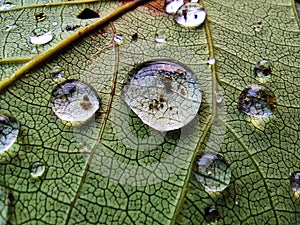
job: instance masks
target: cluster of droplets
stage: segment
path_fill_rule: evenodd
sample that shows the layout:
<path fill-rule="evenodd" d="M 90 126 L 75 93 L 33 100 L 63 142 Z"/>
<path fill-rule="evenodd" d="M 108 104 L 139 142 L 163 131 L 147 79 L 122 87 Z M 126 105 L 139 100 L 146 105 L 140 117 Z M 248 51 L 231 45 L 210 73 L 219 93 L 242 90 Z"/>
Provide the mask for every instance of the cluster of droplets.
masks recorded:
<path fill-rule="evenodd" d="M 200 27 L 198 26 L 202 25 L 205 20 L 206 16 L 206 12 L 203 8 L 201 4 L 198 3 L 198 1 L 193 1 L 186 3 L 185 4 L 183 0 L 166 0 L 165 8 L 165 12 L 169 14 L 173 14 L 174 16 L 175 21 L 179 24 L 184 27 L 191 28 Z"/>

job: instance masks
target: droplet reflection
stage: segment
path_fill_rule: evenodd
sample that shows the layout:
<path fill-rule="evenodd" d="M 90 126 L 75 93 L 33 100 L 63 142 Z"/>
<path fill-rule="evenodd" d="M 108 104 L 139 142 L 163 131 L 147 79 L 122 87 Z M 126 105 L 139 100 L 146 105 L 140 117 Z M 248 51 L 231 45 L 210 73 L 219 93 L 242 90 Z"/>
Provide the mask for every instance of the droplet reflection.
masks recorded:
<path fill-rule="evenodd" d="M 293 172 L 290 176 L 290 186 L 292 190 L 296 192 L 300 192 L 300 171 L 296 171 L 298 172 Z"/>

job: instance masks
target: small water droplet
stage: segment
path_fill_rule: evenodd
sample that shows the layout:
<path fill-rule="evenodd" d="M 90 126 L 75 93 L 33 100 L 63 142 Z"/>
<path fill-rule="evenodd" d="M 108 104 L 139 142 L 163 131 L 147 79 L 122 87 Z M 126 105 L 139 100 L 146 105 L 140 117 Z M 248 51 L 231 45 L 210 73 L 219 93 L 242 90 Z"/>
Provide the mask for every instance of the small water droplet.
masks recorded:
<path fill-rule="evenodd" d="M 4 23 L 6 28 L 6 31 L 9 31 L 16 27 L 17 27 L 16 22 L 14 18 L 10 16 L 9 16 L 4 19 Z"/>
<path fill-rule="evenodd" d="M 272 70 L 272 66 L 270 62 L 271 61 L 265 60 L 261 60 L 255 65 L 254 72 L 256 76 L 257 79 L 262 83 L 263 83 L 270 79 L 271 77 Z"/>
<path fill-rule="evenodd" d="M 51 71 L 51 74 L 53 78 L 57 78 L 58 79 L 63 78 L 64 74 L 64 72 L 62 68 L 63 67 L 58 66 L 54 66 Z"/>
<path fill-rule="evenodd" d="M 221 104 L 223 100 L 223 98 L 221 94 L 216 92 L 215 94 L 216 98 L 216 102 L 219 104 Z"/>
<path fill-rule="evenodd" d="M 169 14 L 175 14 L 180 7 L 184 4 L 184 0 L 166 0 L 165 8 L 165 12 Z"/>
<path fill-rule="evenodd" d="M 205 208 L 204 213 L 205 219 L 210 223 L 219 221 L 221 218 L 221 216 L 218 210 L 213 206 L 209 206 Z"/>
<path fill-rule="evenodd" d="M 199 3 L 189 2 L 180 7 L 176 13 L 174 17 L 177 23 L 184 27 L 191 28 L 197 27 L 201 25 L 205 20 L 206 16 L 206 12 L 201 6 Z"/>
<path fill-rule="evenodd" d="M 40 22 L 46 19 L 47 16 L 46 13 L 42 12 L 39 12 L 34 15 L 37 22 Z"/>
<path fill-rule="evenodd" d="M 164 30 L 158 30 L 156 33 L 155 41 L 158 43 L 166 43 L 167 40 L 165 39 L 167 38 L 166 31 Z"/>
<path fill-rule="evenodd" d="M 49 43 L 53 38 L 53 36 L 52 32 L 46 29 L 42 28 L 38 28 L 34 30 L 33 30 L 29 38 L 30 43 L 37 45 L 41 45 Z"/>
<path fill-rule="evenodd" d="M 223 157 L 217 154 L 209 153 L 207 153 L 202 156 L 198 157 L 197 157 L 195 165 L 195 176 L 197 180 L 198 181 L 204 186 L 207 191 L 217 192 L 218 191 L 222 191 L 229 185 L 231 177 L 231 170 L 230 170 L 228 165 L 223 158 Z"/>
<path fill-rule="evenodd" d="M 117 45 L 121 45 L 123 39 L 121 35 L 115 34 L 114 37 L 114 41 Z"/>
<path fill-rule="evenodd" d="M 242 92 L 239 97 L 238 109 L 242 111 L 244 113 L 248 115 L 260 118 L 262 117 L 266 117 L 272 115 L 276 107 L 276 98 L 273 92 L 267 88 L 263 86 L 259 85 L 248 85 Z"/>
<path fill-rule="evenodd" d="M 255 27 L 253 27 L 255 32 L 259 32 L 263 29 L 262 22 L 260 22 L 260 21 L 256 23 L 257 24 L 253 26 Z"/>
<path fill-rule="evenodd" d="M 293 172 L 290 176 L 290 186 L 292 190 L 296 192 L 300 192 L 300 171 L 296 171 L 298 172 Z"/>
<path fill-rule="evenodd" d="M 0 154 L 2 153 L 11 147 L 16 140 L 19 132 L 19 125 L 15 118 L 8 116 L 0 114 Z"/>
<path fill-rule="evenodd" d="M 53 19 L 52 24 L 53 26 L 57 26 L 58 24 L 58 22 L 54 20 Z"/>
<path fill-rule="evenodd" d="M 95 112 L 99 109 L 99 99 L 97 94 L 95 90 L 86 84 L 79 81 L 69 80 L 60 84 L 53 90 L 51 99 L 52 109 L 56 116 L 62 120 L 72 122 L 82 122 L 87 120 L 93 116 Z"/>
<path fill-rule="evenodd" d="M 209 66 L 210 65 L 214 65 L 215 63 L 215 59 L 213 58 L 209 58 L 208 61 Z"/>
<path fill-rule="evenodd" d="M 41 177 L 44 173 L 46 169 L 45 165 L 44 164 L 39 162 L 34 162 L 36 163 L 33 163 L 30 169 L 30 173 L 32 177 L 32 178 L 36 178 Z"/>
<path fill-rule="evenodd" d="M 9 198 L 7 190 L 4 187 L 0 186 L 0 224 L 3 225 L 7 224 L 9 213 L 9 206 L 8 208 L 9 202 Z"/>
<path fill-rule="evenodd" d="M 17 6 L 10 1 L 6 1 L 1 4 L 0 5 L 0 11 L 3 11 L 11 9 Z"/>
<path fill-rule="evenodd" d="M 155 61 L 150 61 L 142 63 L 130 72 L 130 81 L 123 87 L 122 94 L 124 100 L 127 104 L 137 115 L 144 123 L 159 131 L 166 131 L 178 129 L 186 125 L 197 115 L 201 102 L 202 95 L 200 86 L 192 71 L 184 65 L 167 60 L 159 60 Z"/>

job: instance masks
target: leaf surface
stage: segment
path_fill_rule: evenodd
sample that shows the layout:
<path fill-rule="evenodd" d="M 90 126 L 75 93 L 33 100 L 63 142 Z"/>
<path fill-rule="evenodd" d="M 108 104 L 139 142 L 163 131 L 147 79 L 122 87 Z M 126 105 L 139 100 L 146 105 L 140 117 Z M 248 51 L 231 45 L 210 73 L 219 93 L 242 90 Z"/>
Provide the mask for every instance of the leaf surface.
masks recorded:
<path fill-rule="evenodd" d="M 300 222 L 299 209 L 299 198 L 289 187 L 289 175 L 298 169 L 299 153 L 299 35 L 299 19 L 292 1 L 207 1 L 203 3 L 207 13 L 207 20 L 203 26 L 197 29 L 188 29 L 178 26 L 171 16 L 161 13 L 154 7 L 140 7 L 86 35 L 59 52 L 21 78 L 0 95 L 0 112 L 12 115 L 20 122 L 20 134 L 16 143 L 1 156 L 1 183 L 13 196 L 9 209 L 9 224 L 206 224 L 204 209 L 213 204 L 221 214 L 220 224 L 296 224 Z M 120 96 L 121 91 L 128 78 L 128 72 L 138 64 L 152 59 L 171 59 L 187 65 L 195 74 L 203 90 L 203 99 L 198 115 L 189 125 L 179 130 L 163 133 L 154 130 L 143 124 L 139 118 L 129 109 Z M 103 1 L 93 3 L 71 2 L 51 3 L 46 6 L 39 6 L 37 1 L 28 1 L 24 4 L 0 13 L 1 35 L 1 78 L 7 78 L 26 61 L 60 43 L 77 31 L 66 31 L 66 25 L 84 27 L 98 19 L 80 20 L 75 17 L 86 6 L 100 13 L 101 19 L 121 6 L 121 2 Z M 89 122 L 83 125 L 72 126 L 59 120 L 52 111 L 50 100 L 55 85 L 65 79 L 77 79 L 89 84 L 96 90 L 101 100 L 101 108 Z M 275 93 L 278 105 L 272 117 L 258 120 L 243 114 L 237 108 L 238 96 L 247 85 L 258 83 L 253 73 L 254 65 L 262 59 L 269 59 L 273 66 L 271 81 L 265 84 Z M 221 193 L 206 192 L 202 186 L 196 182 L 193 173 L 193 164 L 196 154 L 210 151 L 221 153 L 228 163 L 232 172 L 231 184 Z M 53 32 L 54 38 L 48 45 L 34 46 L 29 43 L 28 36 L 34 27 L 45 27 Z M 46 172 L 42 177 L 35 179 L 30 176 L 30 168 L 35 161 L 46 164 Z M 56 65 L 62 68 L 64 78 L 60 80 L 53 78 L 53 69 Z M 18 26 L 7 31 L 5 22 L 8 17 L 13 17 Z M 44 21 L 36 22 L 34 13 L 44 12 L 48 15 Z M 156 43 L 155 38 L 163 34 L 167 43 Z M 215 65 L 208 65 L 207 61 L 210 56 L 216 59 Z M 116 35 L 123 38 L 119 45 L 113 39 Z M 219 104 L 216 99 L 216 93 L 224 100 Z M 263 29 L 254 30 L 260 21 Z M 133 40 L 134 33 L 138 35 L 137 40 Z"/>

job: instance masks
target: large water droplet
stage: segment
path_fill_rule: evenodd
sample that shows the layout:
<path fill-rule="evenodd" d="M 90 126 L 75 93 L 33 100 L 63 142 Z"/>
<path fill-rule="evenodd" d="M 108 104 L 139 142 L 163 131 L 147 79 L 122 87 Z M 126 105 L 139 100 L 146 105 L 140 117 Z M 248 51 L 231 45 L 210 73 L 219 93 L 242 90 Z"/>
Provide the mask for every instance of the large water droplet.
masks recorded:
<path fill-rule="evenodd" d="M 19 132 L 19 127 L 18 123 L 15 118 L 8 116 L 0 114 L 0 154 L 11 147 L 16 140 Z"/>
<path fill-rule="evenodd" d="M 184 65 L 167 60 L 159 60 L 157 61 L 151 61 L 143 63 L 139 66 L 130 72 L 131 79 L 124 87 L 122 92 L 123 98 L 129 106 L 138 116 L 144 123 L 157 130 L 162 131 L 166 131 L 178 129 L 189 123 L 196 115 L 200 106 L 202 97 L 201 88 L 192 71 L 190 70 Z"/>
<path fill-rule="evenodd" d="M 37 45 L 41 45 L 49 43 L 53 38 L 53 36 L 52 32 L 46 29 L 42 28 L 38 28 L 34 30 L 33 30 L 29 38 L 30 43 Z"/>
<path fill-rule="evenodd" d="M 221 218 L 221 216 L 218 210 L 213 206 L 210 206 L 206 207 L 204 211 L 205 211 L 204 214 L 206 220 L 210 223 L 219 221 Z"/>
<path fill-rule="evenodd" d="M 206 12 L 201 6 L 199 3 L 190 2 L 185 4 L 179 8 L 174 17 L 177 23 L 184 27 L 192 28 L 200 26 L 204 21 L 206 17 Z"/>
<path fill-rule="evenodd" d="M 4 187 L 0 186 L 0 225 L 4 225 L 7 224 L 8 218 L 8 211 L 9 200 L 8 193 Z"/>
<path fill-rule="evenodd" d="M 32 177 L 32 178 L 36 178 L 41 177 L 44 173 L 46 168 L 44 164 L 39 162 L 34 162 L 36 163 L 33 163 L 30 169 L 30 173 Z"/>
<path fill-rule="evenodd" d="M 204 186 L 207 191 L 217 192 L 218 191 L 222 191 L 229 185 L 231 177 L 231 170 L 230 170 L 228 165 L 223 158 L 223 157 L 217 154 L 209 153 L 207 153 L 202 156 L 201 156 L 196 159 L 195 168 L 195 176 L 197 180 L 198 181 Z"/>
<path fill-rule="evenodd" d="M 180 7 L 184 4 L 184 0 L 166 0 L 165 8 L 165 12 L 169 14 L 175 14 Z"/>
<path fill-rule="evenodd" d="M 242 112 L 251 116 L 258 117 L 258 118 L 265 117 L 272 115 L 274 110 L 276 106 L 276 98 L 273 92 L 267 88 L 263 86 L 259 85 L 250 85 L 243 90 L 239 97 L 238 109 L 242 111 Z"/>
<path fill-rule="evenodd" d="M 97 94 L 95 90 L 87 85 L 81 82 L 72 80 L 67 81 L 60 84 L 53 90 L 51 99 L 52 109 L 56 116 L 62 120 L 72 122 L 82 122 L 87 120 L 93 116 L 95 112 L 99 109 L 99 99 Z"/>
<path fill-rule="evenodd" d="M 298 172 L 293 172 L 290 176 L 290 186 L 292 190 L 296 192 L 300 192 L 300 171 L 296 171 Z"/>

